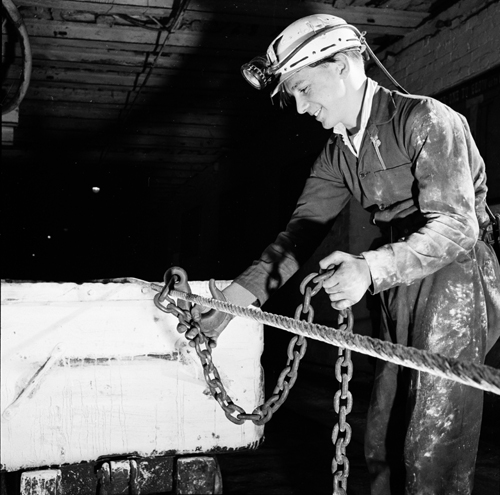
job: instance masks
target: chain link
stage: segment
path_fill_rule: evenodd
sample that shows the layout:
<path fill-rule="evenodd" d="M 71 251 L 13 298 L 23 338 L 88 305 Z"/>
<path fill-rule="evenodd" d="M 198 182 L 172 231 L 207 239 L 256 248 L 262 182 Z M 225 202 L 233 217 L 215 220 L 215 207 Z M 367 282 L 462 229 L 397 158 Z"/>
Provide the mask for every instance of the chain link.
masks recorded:
<path fill-rule="evenodd" d="M 307 340 L 301 336 L 295 336 L 290 340 L 287 350 L 287 364 L 278 377 L 277 383 L 270 398 L 263 404 L 259 406 L 250 414 L 246 413 L 244 409 L 234 403 L 227 393 L 217 369 L 212 360 L 212 350 L 202 332 L 198 322 L 193 321 L 190 312 L 179 307 L 168 294 L 173 284 L 170 282 L 165 284 L 163 290 L 155 296 L 154 301 L 157 307 L 163 311 L 174 314 L 191 331 L 197 332 L 194 338 L 195 349 L 201 362 L 205 379 L 211 394 L 219 404 L 225 413 L 226 417 L 233 423 L 241 425 L 248 419 L 258 425 L 266 424 L 287 398 L 290 390 L 296 382 L 300 361 L 305 354 L 307 347 Z M 301 285 L 301 292 L 304 296 L 304 302 L 299 305 L 295 313 L 295 318 L 300 319 L 301 314 L 307 315 L 307 321 L 312 322 L 314 315 L 314 311 L 310 304 L 311 297 L 319 291 L 321 287 L 310 288 L 305 286 L 317 274 L 310 274 Z M 168 301 L 167 306 L 163 305 L 164 301 Z"/>
<path fill-rule="evenodd" d="M 298 376 L 298 368 L 307 348 L 307 342 L 304 336 L 295 336 L 290 340 L 287 350 L 287 363 L 277 379 L 277 383 L 270 398 L 266 402 L 259 406 L 250 414 L 246 413 L 243 408 L 234 403 L 227 393 L 217 369 L 212 360 L 212 350 L 201 330 L 199 323 L 194 321 L 188 308 L 181 308 L 168 294 L 180 279 L 173 275 L 169 280 L 165 280 L 165 285 L 160 293 L 155 295 L 154 301 L 157 307 L 162 311 L 174 314 L 190 331 L 196 334 L 193 340 L 197 354 L 201 362 L 206 383 L 212 395 L 224 411 L 227 418 L 232 422 L 241 425 L 248 419 L 258 425 L 266 424 L 285 401 Z M 323 279 L 315 283 L 314 287 L 309 286 L 310 282 L 317 277 L 318 273 L 312 273 L 303 280 L 300 286 L 300 292 L 304 296 L 303 301 L 297 308 L 294 316 L 296 320 L 305 319 L 308 323 L 312 323 L 314 316 L 314 310 L 311 304 L 311 299 L 322 289 Z"/>
<path fill-rule="evenodd" d="M 189 308 L 182 308 L 169 296 L 169 292 L 176 284 L 174 276 L 165 285 L 160 293 L 155 296 L 154 301 L 157 307 L 163 311 L 174 314 L 192 333 L 194 329 L 196 336 L 192 338 L 203 369 L 204 377 L 211 394 L 223 410 L 228 420 L 239 425 L 249 420 L 258 425 L 266 424 L 285 401 L 298 376 L 298 368 L 307 348 L 307 342 L 304 336 L 295 336 L 290 340 L 287 350 L 287 363 L 279 376 L 271 397 L 250 414 L 231 400 L 223 384 L 218 371 L 212 360 L 212 350 L 198 322 L 193 321 Z M 332 442 L 335 448 L 335 452 L 331 467 L 333 478 L 333 495 L 347 495 L 347 480 L 350 468 L 346 450 L 352 436 L 352 429 L 345 419 L 352 409 L 353 398 L 348 386 L 353 374 L 353 366 L 350 350 L 339 348 L 335 369 L 335 376 L 339 384 L 339 390 L 335 393 L 333 401 L 338 420 L 332 431 Z M 328 274 L 311 273 L 301 282 L 300 291 L 303 296 L 303 301 L 297 308 L 294 316 L 295 320 L 305 319 L 308 323 L 312 323 L 314 318 L 314 309 L 311 304 L 311 300 L 321 289 Z M 352 329 L 352 311 L 339 311 L 338 321 L 339 327 Z M 315 282 L 314 288 L 309 285 L 311 281 Z M 347 324 L 343 322 L 347 318 Z M 168 304 L 164 305 L 165 300 Z"/>
<path fill-rule="evenodd" d="M 335 453 L 332 463 L 332 467 L 334 495 L 343 495 L 347 493 L 347 479 L 349 475 L 349 462 L 346 453 L 347 447 L 351 440 L 352 434 L 352 428 L 346 420 L 346 416 L 351 412 L 353 404 L 353 398 L 348 386 L 353 374 L 353 364 L 351 358 L 351 351 L 347 349 L 339 348 L 338 353 L 338 358 L 335 367 L 335 374 L 336 378 L 339 383 L 339 390 L 335 393 L 333 402 L 335 412 L 338 416 L 338 421 L 335 425 L 332 432 L 332 442 L 335 447 Z M 342 312 L 339 316 L 339 321 L 344 318 Z M 347 326 L 352 329 L 352 324 Z"/>

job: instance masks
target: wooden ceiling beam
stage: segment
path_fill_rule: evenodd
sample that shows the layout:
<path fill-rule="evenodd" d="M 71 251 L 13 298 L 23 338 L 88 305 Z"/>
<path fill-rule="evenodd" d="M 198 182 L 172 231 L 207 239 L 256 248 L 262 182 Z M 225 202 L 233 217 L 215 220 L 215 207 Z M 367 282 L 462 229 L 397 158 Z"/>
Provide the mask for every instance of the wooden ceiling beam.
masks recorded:
<path fill-rule="evenodd" d="M 16 6 L 21 7 L 51 8 L 69 11 L 91 12 L 100 15 L 107 15 L 122 14 L 140 16 L 145 16 L 166 17 L 171 13 L 174 0 L 116 0 L 112 2 L 106 1 L 72 0 L 16 0 Z"/>
<path fill-rule="evenodd" d="M 102 121 L 94 121 L 91 127 L 84 121 L 71 119 L 43 118 L 43 132 L 40 132 L 40 120 L 26 117 L 21 128 L 16 129 L 16 145 L 55 142 L 66 143 L 71 142 L 72 146 L 80 140 L 82 146 L 87 147 L 90 141 L 94 145 L 105 142 L 109 139 L 113 139 L 112 131 L 108 133 L 106 128 L 102 126 Z M 234 145 L 234 139 L 227 135 L 221 136 L 220 134 L 210 138 L 190 135 L 175 135 L 173 126 L 162 126 L 161 134 L 126 134 L 118 143 L 123 144 L 126 138 L 126 145 L 130 147 L 145 148 L 176 148 L 180 150 L 197 148 L 204 149 L 228 149 Z"/>
<path fill-rule="evenodd" d="M 162 176 L 170 176 L 182 171 L 193 172 L 198 172 L 207 168 L 213 162 L 217 161 L 217 157 L 213 157 L 211 162 L 194 161 L 187 158 L 182 161 L 173 157 L 161 156 L 151 157 L 151 159 L 138 162 L 131 153 L 128 150 L 116 155 L 120 158 L 111 159 L 114 155 L 108 155 L 104 154 L 103 162 L 118 164 L 118 168 L 130 168 L 138 170 L 144 170 L 148 173 L 154 173 Z M 81 153 L 78 156 L 78 164 L 91 163 L 96 163 L 101 160 L 101 155 L 100 151 L 91 151 L 85 154 Z M 30 148 L 17 149 L 13 147 L 5 148 L 5 155 L 2 150 L 3 157 L 9 159 L 19 159 L 26 155 L 26 151 L 30 152 Z M 142 154 L 143 157 L 147 155 Z"/>
<path fill-rule="evenodd" d="M 109 42 L 131 43 L 134 44 L 144 44 L 148 46 L 155 46 L 158 42 L 160 32 L 133 26 L 121 26 L 117 25 L 111 26 L 104 24 L 65 21 L 41 19 L 26 19 L 24 20 L 29 37 L 39 37 L 63 39 L 78 39 L 83 41 L 90 40 L 99 41 L 100 43 Z"/>
<path fill-rule="evenodd" d="M 160 165 L 165 163 L 165 168 L 175 163 L 181 170 L 183 165 L 193 167 L 204 168 L 218 161 L 220 153 L 205 156 L 191 155 L 168 154 L 159 150 L 123 149 L 110 148 L 109 152 L 105 152 L 101 161 L 123 163 L 128 162 L 141 164 L 142 167 L 145 163 L 153 162 Z M 78 156 L 83 160 L 95 161 L 100 159 L 101 155 L 101 150 L 90 150 L 86 153 L 83 149 Z"/>
<path fill-rule="evenodd" d="M 175 95 L 165 92 L 153 91 L 149 93 L 146 87 L 137 102 L 151 109 L 165 107 L 165 111 L 173 110 L 177 111 L 189 109 L 204 112 L 222 112 L 226 114 L 234 114 L 241 115 L 241 112 L 258 114 L 259 109 L 255 107 L 254 98 L 245 98 L 245 96 L 254 96 L 248 92 L 235 91 L 228 93 L 225 89 L 223 94 L 217 94 L 212 91 L 199 89 L 195 93 L 189 88 L 176 90 Z M 102 87 L 97 91 L 92 87 L 83 88 L 79 87 L 67 86 L 62 83 L 55 84 L 50 81 L 39 81 L 30 86 L 26 96 L 26 100 L 37 100 L 49 102 L 77 102 L 99 104 L 106 104 L 125 105 L 128 89 L 116 89 L 110 90 Z M 243 87 L 251 91 L 250 87 Z"/>
<path fill-rule="evenodd" d="M 138 89 L 146 78 L 146 73 L 138 74 L 114 71 L 102 72 L 98 70 L 88 71 L 46 66 L 47 67 L 35 67 L 32 70 L 31 84 L 35 85 L 39 81 L 43 83 L 52 81 L 68 85 L 73 84 L 82 88 L 93 87 L 97 90 L 101 88 L 133 91 Z M 236 81 L 243 82 L 239 72 L 219 74 L 204 74 L 202 70 L 189 73 L 181 73 L 171 70 L 162 74 L 158 71 L 154 72 L 147 80 L 147 86 L 150 91 L 155 88 L 161 91 L 172 91 L 178 88 L 207 89 L 221 90 L 225 86 L 231 86 Z"/>
<path fill-rule="evenodd" d="M 78 56 L 72 49 L 69 56 L 65 56 L 67 52 L 50 52 L 35 46 L 33 50 L 32 66 L 43 69 L 47 67 L 55 69 L 59 68 L 67 70 L 87 71 L 89 73 L 95 73 L 97 67 L 103 72 L 128 74 L 133 75 L 150 72 L 155 76 L 178 73 L 187 76 L 193 75 L 198 78 L 201 72 L 205 75 L 240 75 L 240 66 L 243 59 L 230 60 L 220 57 L 195 57 L 191 56 L 185 57 L 180 56 L 166 57 L 160 57 L 159 63 L 155 64 L 151 71 L 151 66 L 145 66 L 145 55 L 125 59 L 127 63 L 116 63 L 106 54 L 93 53 L 88 51 L 83 55 Z"/>
<path fill-rule="evenodd" d="M 339 9 L 323 2 L 305 1 L 295 2 L 288 0 L 240 0 L 236 3 L 225 0 L 191 0 L 186 9 L 181 25 L 187 26 L 197 20 L 205 24 L 214 21 L 233 25 L 238 24 L 255 24 L 259 26 L 268 25 L 279 31 L 292 21 L 306 15 L 320 13 L 336 15 L 361 28 L 388 26 L 410 29 L 419 25 L 428 17 L 428 13 L 419 11 L 400 10 L 388 8 L 358 7 L 357 6 Z M 16 0 L 16 4 L 21 7 L 32 7 L 65 11 L 89 12 L 98 15 L 110 15 L 123 14 L 141 16 L 166 17 L 172 12 L 173 0 L 118 0 L 111 3 L 106 1 L 72 0 Z"/>
<path fill-rule="evenodd" d="M 218 127 L 231 127 L 235 123 L 236 116 L 213 112 L 208 113 L 204 112 L 196 112 L 191 110 L 172 112 L 144 112 L 143 110 L 138 114 L 133 114 L 134 119 L 139 120 L 141 127 L 147 123 L 157 123 L 163 126 L 183 126 L 187 125 L 198 126 L 203 126 L 209 129 L 214 129 Z M 114 120 L 118 120 L 120 107 L 113 105 L 98 105 L 72 102 L 70 103 L 47 104 L 42 118 L 46 116 L 57 117 L 66 117 L 86 119 Z M 40 103 L 27 100 L 23 105 L 23 115 L 36 115 Z M 132 128 L 135 126 L 134 121 L 129 120 L 125 123 Z"/>
<path fill-rule="evenodd" d="M 383 26 L 403 27 L 408 29 L 416 27 L 428 17 L 427 13 L 396 9 L 363 7 L 336 8 L 326 3 L 309 1 L 292 2 L 288 0 L 240 0 L 236 2 L 229 2 L 225 0 L 191 0 L 186 11 L 202 12 L 215 16 L 219 15 L 238 14 L 243 18 L 259 17 L 264 23 L 274 23 L 279 30 L 283 29 L 286 25 L 294 20 L 307 15 L 320 13 L 338 16 L 359 28 Z"/>
<path fill-rule="evenodd" d="M 89 125 L 96 126 L 96 122 L 100 122 L 99 129 L 110 128 L 110 126 L 116 127 L 119 122 L 118 116 L 120 112 L 109 109 L 96 109 L 92 112 L 92 105 L 76 107 L 74 113 L 70 112 L 70 104 L 64 109 L 47 105 L 43 113 L 39 113 L 38 105 L 30 106 L 30 101 L 25 101 L 21 110 L 21 118 L 23 122 L 30 120 L 39 127 L 47 118 L 47 122 L 54 122 L 54 119 L 61 119 L 61 125 L 66 124 L 69 130 L 74 124 L 76 129 L 81 129 L 85 127 L 84 123 L 88 121 Z M 207 143 L 217 140 L 228 141 L 233 137 L 228 131 L 228 126 L 200 125 L 189 123 L 181 125 L 176 122 L 162 121 L 152 122 L 145 119 L 139 123 L 143 135 L 158 136 L 159 140 L 156 146 L 161 147 L 161 143 L 171 138 L 179 139 L 180 144 L 191 138 L 200 139 Z M 128 127 L 134 128 L 132 123 L 127 122 Z"/>
<path fill-rule="evenodd" d="M 83 42 L 92 41 L 111 43 L 120 43 L 114 47 L 125 49 L 138 44 L 147 46 L 150 51 L 156 46 L 160 46 L 166 34 L 134 26 L 113 25 L 41 19 L 25 19 L 25 24 L 30 37 L 65 39 L 77 39 Z M 272 35 L 263 36 L 260 32 L 258 37 L 247 32 L 235 33 L 228 23 L 226 32 L 210 32 L 203 29 L 204 23 L 200 23 L 200 29 L 185 29 L 172 32 L 168 38 L 168 46 L 192 46 L 207 49 L 221 49 L 242 50 L 257 49 L 257 40 L 270 40 Z M 373 24 L 368 31 L 370 37 L 385 35 L 404 36 L 410 28 L 398 26 Z"/>
<path fill-rule="evenodd" d="M 153 46 L 144 44 L 102 43 L 95 40 L 91 41 L 73 39 L 43 38 L 32 36 L 30 39 L 34 63 L 68 62 L 69 64 L 81 62 L 82 64 L 105 65 L 109 67 L 115 67 L 120 71 L 120 67 L 143 68 L 147 69 L 151 66 L 157 53 Z M 178 46 L 168 45 L 161 55 L 155 62 L 155 68 L 161 68 L 182 69 L 194 67 L 208 69 L 216 71 L 226 71 L 233 66 L 239 70 L 240 63 L 253 57 L 255 50 L 219 49 L 215 50 L 202 47 Z M 21 61 L 21 52 L 17 49 L 16 54 L 17 58 Z"/>

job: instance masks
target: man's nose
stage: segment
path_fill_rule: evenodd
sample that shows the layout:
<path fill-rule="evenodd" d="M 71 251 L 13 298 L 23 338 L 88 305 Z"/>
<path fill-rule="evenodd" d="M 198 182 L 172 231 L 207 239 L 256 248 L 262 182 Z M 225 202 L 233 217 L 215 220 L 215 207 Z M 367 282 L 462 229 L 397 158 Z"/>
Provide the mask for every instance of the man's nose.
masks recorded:
<path fill-rule="evenodd" d="M 297 112 L 300 114 L 304 114 L 306 111 L 308 107 L 308 104 L 302 96 L 297 95 L 295 98 L 296 102 Z"/>

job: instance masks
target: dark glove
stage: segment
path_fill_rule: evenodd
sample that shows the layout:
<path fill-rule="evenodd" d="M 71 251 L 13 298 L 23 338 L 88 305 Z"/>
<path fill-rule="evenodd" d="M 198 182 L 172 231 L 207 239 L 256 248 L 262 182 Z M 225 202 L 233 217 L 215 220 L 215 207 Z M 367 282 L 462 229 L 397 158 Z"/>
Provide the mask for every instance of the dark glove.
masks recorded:
<path fill-rule="evenodd" d="M 226 327 L 232 319 L 232 315 L 213 309 L 204 312 L 204 307 L 196 304 L 191 310 L 192 321 L 199 324 L 202 332 L 208 341 L 208 345 L 212 348 L 216 347 L 218 337 Z M 185 322 L 180 322 L 176 329 L 182 333 L 186 332 L 186 338 L 190 340 L 189 346 L 195 347 L 193 340 L 198 334 L 198 325 L 192 325 L 188 327 Z M 209 281 L 209 287 L 212 297 L 219 300 L 226 301 L 224 294 L 216 287 L 214 278 Z"/>

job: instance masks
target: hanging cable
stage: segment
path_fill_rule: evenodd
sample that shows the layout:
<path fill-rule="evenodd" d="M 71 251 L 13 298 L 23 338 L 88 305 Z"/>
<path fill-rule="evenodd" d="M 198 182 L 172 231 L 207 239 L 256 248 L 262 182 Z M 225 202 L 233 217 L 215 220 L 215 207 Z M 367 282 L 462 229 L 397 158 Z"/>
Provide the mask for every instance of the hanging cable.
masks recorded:
<path fill-rule="evenodd" d="M 24 98 L 28 89 L 31 77 L 32 65 L 32 57 L 31 48 L 27 31 L 22 17 L 14 3 L 10 0 L 2 0 L 2 6 L 7 15 L 8 20 L 14 25 L 20 37 L 20 41 L 23 58 L 23 68 L 21 76 L 21 83 L 15 95 L 8 104 L 4 106 L 2 101 L 2 115 L 9 113 L 19 107 L 20 104 Z"/>
<path fill-rule="evenodd" d="M 147 29 L 152 29 L 158 32 L 158 42 L 161 38 L 161 34 L 165 32 L 165 37 L 150 66 L 146 75 L 140 85 L 138 90 L 132 89 L 135 94 L 129 105 L 128 100 L 120 113 L 118 127 L 124 126 L 136 102 L 146 85 L 161 55 L 172 32 L 177 28 L 182 15 L 189 4 L 190 0 L 175 0 L 172 12 L 164 27 L 152 28 L 148 26 Z M 109 141 L 100 153 L 98 165 L 101 164 L 110 146 Z M 141 27 L 145 28 L 145 25 L 134 19 L 135 24 L 141 24 Z M 163 26 L 163 24 L 153 18 L 159 25 Z M 127 20 L 130 20 L 130 16 L 125 16 Z M 115 135 L 119 134 L 118 130 Z"/>

